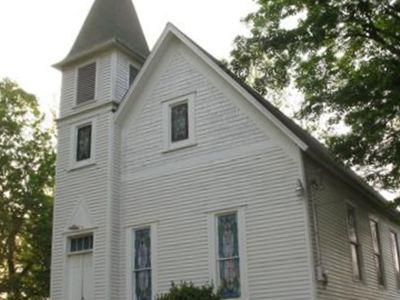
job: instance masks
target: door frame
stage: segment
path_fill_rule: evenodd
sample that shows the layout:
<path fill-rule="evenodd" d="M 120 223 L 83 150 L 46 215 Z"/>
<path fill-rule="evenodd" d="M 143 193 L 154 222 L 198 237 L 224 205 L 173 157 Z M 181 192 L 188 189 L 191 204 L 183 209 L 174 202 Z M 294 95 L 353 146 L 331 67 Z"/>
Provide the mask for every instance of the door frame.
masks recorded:
<path fill-rule="evenodd" d="M 68 279 L 68 260 L 70 256 L 91 253 L 93 261 L 93 274 L 94 272 L 94 261 L 96 249 L 96 237 L 97 227 L 90 227 L 92 228 L 87 228 L 67 231 L 62 234 L 63 236 L 63 274 L 62 295 L 65 300 L 68 295 L 68 283 L 67 285 Z M 70 243 L 70 239 L 75 238 L 87 235 L 92 233 L 93 237 L 93 249 L 86 251 L 81 251 L 76 253 L 72 253 L 69 251 Z M 93 282 L 93 290 L 94 288 L 94 280 Z"/>

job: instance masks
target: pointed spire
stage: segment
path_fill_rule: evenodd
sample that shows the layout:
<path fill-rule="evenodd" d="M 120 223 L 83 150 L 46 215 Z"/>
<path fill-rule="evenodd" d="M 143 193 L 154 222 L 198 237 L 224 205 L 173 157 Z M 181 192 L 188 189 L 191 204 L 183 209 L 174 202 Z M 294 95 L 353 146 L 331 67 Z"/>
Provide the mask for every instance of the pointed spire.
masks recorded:
<path fill-rule="evenodd" d="M 95 0 L 93 5 L 75 42 L 71 50 L 65 59 L 55 66 L 61 67 L 93 52 L 104 48 L 113 44 L 125 48 L 142 61 L 149 55 L 149 49 L 134 7 L 131 0 Z"/>

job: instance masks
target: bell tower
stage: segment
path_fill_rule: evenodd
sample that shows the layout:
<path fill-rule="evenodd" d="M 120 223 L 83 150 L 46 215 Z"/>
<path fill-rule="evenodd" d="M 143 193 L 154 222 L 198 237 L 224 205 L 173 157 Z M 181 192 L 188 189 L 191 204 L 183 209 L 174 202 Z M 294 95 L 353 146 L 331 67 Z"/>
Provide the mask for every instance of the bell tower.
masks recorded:
<path fill-rule="evenodd" d="M 54 66 L 62 72 L 62 88 L 57 126 L 58 132 L 58 148 L 55 205 L 54 212 L 51 286 L 51 300 L 102 299 L 106 300 L 117 298 L 118 289 L 113 280 L 117 258 L 113 254 L 113 248 L 117 247 L 119 237 L 116 229 L 118 222 L 113 215 L 118 206 L 118 201 L 115 177 L 115 130 L 113 120 L 115 109 L 123 98 L 141 67 L 149 54 L 149 50 L 133 4 L 130 0 L 95 0 L 79 34 L 67 56 Z"/>
<path fill-rule="evenodd" d="M 62 96 L 60 110 L 61 117 L 72 112 L 68 108 L 94 100 L 99 103 L 106 101 L 114 101 L 119 102 L 124 95 L 134 77 L 149 54 L 149 50 L 133 4 L 130 0 L 95 0 L 93 5 L 68 55 L 60 62 L 53 66 L 62 71 L 63 77 Z M 75 85 L 71 87 L 65 81 L 72 72 L 75 72 Z M 96 80 L 90 83 L 86 80 Z"/>

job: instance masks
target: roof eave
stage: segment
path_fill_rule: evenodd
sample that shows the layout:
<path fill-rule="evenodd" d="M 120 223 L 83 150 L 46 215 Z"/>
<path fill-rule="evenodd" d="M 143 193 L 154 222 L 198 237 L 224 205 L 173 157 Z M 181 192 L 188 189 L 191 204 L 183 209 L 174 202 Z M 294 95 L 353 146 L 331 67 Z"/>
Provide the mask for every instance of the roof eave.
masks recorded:
<path fill-rule="evenodd" d="M 122 41 L 116 38 L 107 41 L 101 44 L 96 45 L 86 51 L 77 54 L 72 56 L 68 56 L 64 59 L 56 64 L 52 65 L 55 69 L 61 70 L 78 61 L 83 60 L 92 56 L 97 53 L 106 51 L 113 48 L 119 49 L 121 51 L 137 60 L 142 63 L 146 60 L 145 56 L 132 50 Z"/>
<path fill-rule="evenodd" d="M 310 148 L 303 152 L 321 166 L 333 174 L 337 176 L 347 184 L 354 188 L 365 196 L 365 198 L 370 204 L 380 208 L 386 215 L 390 217 L 393 222 L 400 224 L 400 213 L 392 209 L 388 206 L 389 202 L 378 192 L 369 185 L 362 179 L 353 171 L 349 168 L 335 161 L 331 157 L 327 157 L 320 153 L 316 153 L 314 148 Z"/>

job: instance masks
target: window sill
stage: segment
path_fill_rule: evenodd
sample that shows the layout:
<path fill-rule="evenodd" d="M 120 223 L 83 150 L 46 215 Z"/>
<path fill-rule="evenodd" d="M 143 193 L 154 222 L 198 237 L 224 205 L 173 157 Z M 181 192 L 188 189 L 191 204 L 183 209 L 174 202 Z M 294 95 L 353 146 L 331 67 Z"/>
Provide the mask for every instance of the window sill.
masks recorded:
<path fill-rule="evenodd" d="M 361 286 L 366 286 L 367 284 L 364 278 L 364 277 L 360 279 L 354 278 L 353 276 L 353 280 L 352 280 L 354 284 L 363 285 Z"/>
<path fill-rule="evenodd" d="M 73 163 L 72 164 L 69 169 L 69 171 L 74 171 L 80 169 L 87 168 L 85 167 L 90 167 L 96 165 L 96 162 L 92 160 L 88 160 L 88 161 L 77 162 Z"/>
<path fill-rule="evenodd" d="M 93 252 L 93 249 L 89 249 L 91 250 L 87 250 L 72 252 L 68 252 L 67 255 L 70 256 L 80 255 L 85 254 L 89 254 Z"/>
<path fill-rule="evenodd" d="M 75 106 L 74 104 L 73 109 L 79 109 L 83 107 L 90 106 L 90 105 L 95 103 L 97 102 L 96 99 L 91 99 L 93 100 L 88 100 L 81 103 L 76 103 L 75 101 Z"/>
<path fill-rule="evenodd" d="M 176 151 L 183 149 L 184 149 L 197 146 L 197 143 L 195 142 L 184 142 L 186 143 L 181 143 L 174 145 L 173 144 L 169 145 L 166 149 L 161 152 L 163 153 L 168 153 Z"/>
<path fill-rule="evenodd" d="M 386 291 L 387 289 L 387 285 L 385 285 L 379 284 L 378 288 L 382 291 Z"/>

